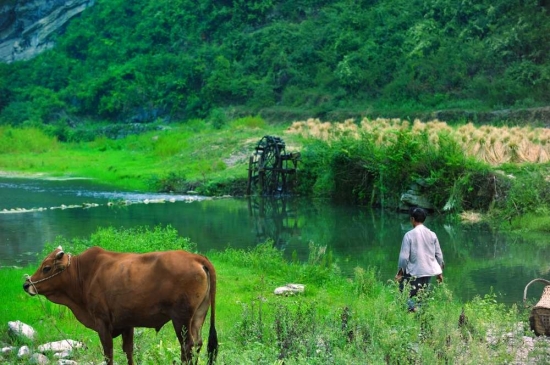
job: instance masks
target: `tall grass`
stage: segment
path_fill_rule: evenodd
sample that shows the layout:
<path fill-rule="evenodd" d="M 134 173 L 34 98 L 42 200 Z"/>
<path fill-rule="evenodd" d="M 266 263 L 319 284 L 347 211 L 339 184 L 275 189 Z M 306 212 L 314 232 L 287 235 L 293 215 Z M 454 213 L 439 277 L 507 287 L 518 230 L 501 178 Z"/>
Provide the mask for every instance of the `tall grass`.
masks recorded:
<path fill-rule="evenodd" d="M 407 296 L 399 291 L 397 285 L 377 276 L 374 268 L 357 268 L 351 277 L 343 277 L 327 251 L 312 243 L 309 262 L 286 262 L 282 253 L 267 242 L 249 250 L 228 250 L 206 253 L 218 272 L 217 325 L 220 342 L 218 364 L 347 364 L 351 363 L 388 364 L 417 363 L 444 364 L 512 363 L 521 353 L 522 335 L 531 336 L 527 326 L 527 313 L 520 308 L 501 305 L 490 295 L 460 304 L 445 285 L 436 285 L 428 292 L 421 294 L 422 304 L 418 313 L 407 313 Z M 97 362 L 103 357 L 97 334 L 78 323 L 67 309 L 48 302 L 42 297 L 31 298 L 21 289 L 23 269 L 1 269 L 0 280 L 5 283 L 0 290 L 5 303 L 0 310 L 0 323 L 18 319 L 35 327 L 40 335 L 37 341 L 27 343 L 33 348 L 44 342 L 68 338 L 84 342 L 89 348 L 75 354 L 74 359 L 80 362 Z M 179 238 L 172 227 L 158 227 L 153 229 L 139 228 L 130 230 L 100 229 L 88 238 L 68 241 L 59 238 L 48 246 L 62 244 L 75 255 L 91 245 L 99 245 L 109 249 L 138 252 L 195 247 L 188 240 Z M 135 355 L 138 364 L 171 363 L 179 358 L 179 345 L 171 326 L 167 325 L 157 334 L 151 329 L 136 329 Z M 274 287 L 297 281 L 307 286 L 304 294 L 295 296 L 274 296 Z M 125 364 L 120 339 L 115 340 L 115 362 Z M 2 355 L 4 360 L 16 364 L 27 363 L 13 355 Z M 467 324 L 459 326 L 458 322 L 462 307 L 468 319 Z M 1 341 L 8 343 L 15 342 L 4 334 Z M 206 363 L 204 352 L 198 363 Z"/>
<path fill-rule="evenodd" d="M 288 128 L 287 133 L 299 134 L 305 137 L 333 141 L 343 137 L 360 138 L 365 134 L 379 145 L 385 145 L 394 141 L 394 136 L 401 131 L 410 130 L 414 136 L 427 133 L 430 144 L 437 145 L 439 139 L 442 134 L 448 135 L 456 141 L 467 155 L 473 157 L 479 161 L 488 163 L 495 166 L 510 162 L 515 163 L 545 163 L 550 161 L 550 130 L 543 128 L 495 126 L 486 126 L 477 127 L 470 123 L 455 128 L 442 121 L 436 120 L 425 122 L 414 120 L 412 126 L 408 120 L 379 118 L 372 120 L 366 118 L 357 123 L 353 120 L 347 120 L 341 123 L 322 122 L 318 119 L 311 119 L 295 122 Z"/>
<path fill-rule="evenodd" d="M 303 163 L 308 169 L 307 174 L 301 176 L 303 187 L 316 191 L 330 192 L 336 200 L 386 207 L 398 207 L 402 194 L 408 190 L 413 183 L 429 192 L 429 196 L 436 209 L 442 209 L 449 197 L 449 192 L 455 183 L 473 163 L 473 159 L 467 159 L 458 145 L 451 137 L 444 133 L 439 134 L 436 139 L 426 131 L 415 133 L 404 124 L 396 124 L 399 128 L 370 133 L 364 133 L 348 136 L 340 136 L 325 142 L 321 141 L 308 144 L 303 153 Z"/>
<path fill-rule="evenodd" d="M 0 126 L 0 153 L 3 154 L 30 153 L 35 153 L 39 154 L 58 149 L 60 147 L 56 138 L 47 136 L 40 129 L 34 128 L 19 129 L 7 126 Z"/>

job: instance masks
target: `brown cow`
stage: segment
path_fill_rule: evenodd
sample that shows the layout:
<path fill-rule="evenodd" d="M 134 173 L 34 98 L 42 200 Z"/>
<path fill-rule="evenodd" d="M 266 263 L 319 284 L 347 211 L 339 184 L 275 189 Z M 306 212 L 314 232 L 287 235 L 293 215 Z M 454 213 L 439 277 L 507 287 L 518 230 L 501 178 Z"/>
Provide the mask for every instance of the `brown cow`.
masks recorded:
<path fill-rule="evenodd" d="M 212 364 L 216 357 L 218 345 L 215 321 L 216 272 L 212 264 L 206 257 L 183 251 L 172 251 L 141 254 L 110 252 L 98 247 L 91 248 L 79 255 L 65 254 L 60 246 L 44 259 L 38 270 L 24 282 L 23 289 L 32 296 L 41 294 L 51 301 L 69 307 L 79 321 L 87 327 L 98 332 L 108 365 L 113 363 L 113 338 L 122 335 L 122 347 L 128 359 L 128 364 L 133 365 L 133 341 L 134 327 L 145 327 L 154 328 L 158 331 L 171 319 L 181 346 L 181 357 L 183 363 L 192 362 L 192 347 L 196 346 L 197 355 L 202 345 L 201 329 L 209 309 L 211 307 L 208 347 L 208 363 Z"/>

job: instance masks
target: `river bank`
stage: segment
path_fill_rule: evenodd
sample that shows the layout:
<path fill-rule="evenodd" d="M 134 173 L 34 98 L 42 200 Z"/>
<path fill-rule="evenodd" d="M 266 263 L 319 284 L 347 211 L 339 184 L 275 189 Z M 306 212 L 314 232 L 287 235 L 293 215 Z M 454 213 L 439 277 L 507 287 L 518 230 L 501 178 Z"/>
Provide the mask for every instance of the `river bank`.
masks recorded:
<path fill-rule="evenodd" d="M 23 172 L 11 171 L 0 171 L 0 178 L 20 178 L 29 179 L 52 180 L 64 181 L 77 180 L 94 180 L 90 177 L 84 177 L 62 176 L 55 176 L 51 174 L 42 172 L 27 173 Z"/>

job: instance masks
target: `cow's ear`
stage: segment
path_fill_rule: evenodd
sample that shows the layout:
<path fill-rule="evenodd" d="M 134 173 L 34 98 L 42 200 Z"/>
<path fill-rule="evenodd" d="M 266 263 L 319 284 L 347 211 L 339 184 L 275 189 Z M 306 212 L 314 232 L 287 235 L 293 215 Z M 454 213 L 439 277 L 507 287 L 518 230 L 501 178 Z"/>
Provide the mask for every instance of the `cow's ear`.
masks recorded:
<path fill-rule="evenodd" d="M 59 251 L 56 255 L 55 259 L 58 260 L 59 260 L 64 256 L 64 252 L 63 251 Z"/>

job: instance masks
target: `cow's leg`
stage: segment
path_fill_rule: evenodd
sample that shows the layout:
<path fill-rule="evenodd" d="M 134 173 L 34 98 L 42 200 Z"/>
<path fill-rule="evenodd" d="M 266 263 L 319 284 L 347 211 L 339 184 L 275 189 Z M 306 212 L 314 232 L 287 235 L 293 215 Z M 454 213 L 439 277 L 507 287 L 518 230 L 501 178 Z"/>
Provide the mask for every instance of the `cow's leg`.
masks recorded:
<path fill-rule="evenodd" d="M 133 365 L 133 343 L 134 331 L 133 327 L 125 329 L 122 332 L 122 346 L 123 350 L 126 354 L 128 362 L 128 365 Z"/>
<path fill-rule="evenodd" d="M 192 354 L 191 350 L 193 346 L 193 341 L 192 337 L 189 332 L 188 327 L 189 329 L 189 320 L 183 321 L 177 319 L 173 319 L 172 322 L 181 347 L 181 360 L 183 364 L 192 364 Z M 184 324 L 184 322 L 188 324 L 186 327 Z"/>
<path fill-rule="evenodd" d="M 191 321 L 191 325 L 189 329 L 190 335 L 194 340 L 194 344 L 196 353 L 198 354 L 202 347 L 203 343 L 201 330 L 206 316 L 206 311 L 202 310 L 200 309 L 196 312 Z"/>
<path fill-rule="evenodd" d="M 195 344 L 197 354 L 199 353 L 203 344 L 201 330 L 207 315 L 210 305 L 210 297 L 207 291 L 204 299 L 198 307 L 191 320 L 191 326 L 189 329 L 190 334 L 194 340 L 194 346 Z"/>
<path fill-rule="evenodd" d="M 107 362 L 107 365 L 112 365 L 113 363 L 113 339 L 112 335 L 106 326 L 102 325 L 98 330 L 98 332 L 103 349 L 104 353 L 104 356 Z"/>

